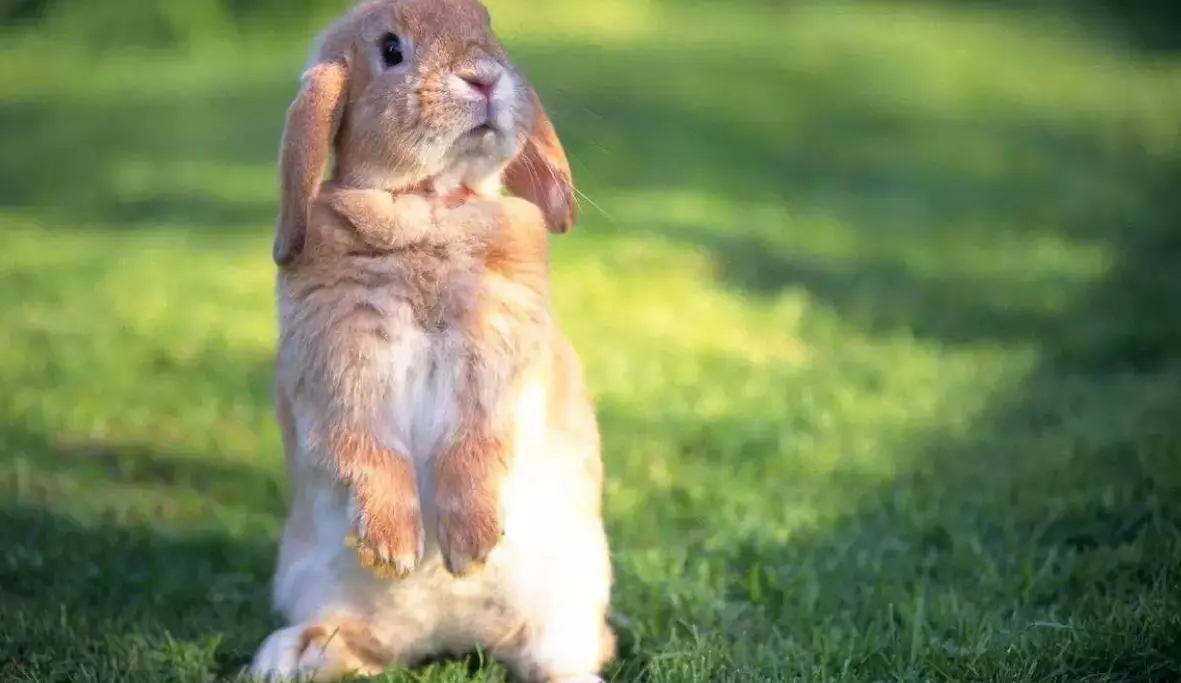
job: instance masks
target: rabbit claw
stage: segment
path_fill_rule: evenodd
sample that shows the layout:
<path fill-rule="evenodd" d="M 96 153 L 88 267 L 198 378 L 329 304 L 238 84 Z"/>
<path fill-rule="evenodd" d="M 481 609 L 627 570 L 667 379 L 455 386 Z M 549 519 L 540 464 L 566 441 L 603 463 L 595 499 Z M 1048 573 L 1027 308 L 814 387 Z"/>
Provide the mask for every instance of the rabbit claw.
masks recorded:
<path fill-rule="evenodd" d="M 388 580 L 404 579 L 418 566 L 424 555 L 424 535 L 417 505 L 402 504 L 386 509 L 380 519 L 361 508 L 356 516 L 353 527 L 345 538 L 345 545 L 355 552 L 358 562 L 380 578 Z"/>

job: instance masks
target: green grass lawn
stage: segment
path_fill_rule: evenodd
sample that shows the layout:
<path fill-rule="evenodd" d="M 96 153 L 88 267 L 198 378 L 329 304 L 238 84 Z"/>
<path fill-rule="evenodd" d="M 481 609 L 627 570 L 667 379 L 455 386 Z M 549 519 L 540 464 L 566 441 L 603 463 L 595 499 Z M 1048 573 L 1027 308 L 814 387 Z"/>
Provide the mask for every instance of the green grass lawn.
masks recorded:
<path fill-rule="evenodd" d="M 557 308 L 583 357 L 600 410 L 608 471 L 606 509 L 617 574 L 614 617 L 623 643 L 612 681 L 909 681 L 1150 682 L 1181 681 L 1181 243 L 1181 53 L 1138 51 L 1050 17 L 1001 13 L 982 4 L 925 5 L 890 2 L 696 3 L 490 1 L 499 31 L 549 103 L 587 198 L 580 228 L 555 242 Z M 202 44 L 183 54 L 116 50 L 96 57 L 49 38 L 0 41 L 0 562 L 0 681 L 160 682 L 229 680 L 274 626 L 268 587 L 286 495 L 269 387 L 275 331 L 270 254 L 277 140 L 309 37 L 303 33 Z M 502 668 L 472 660 L 389 674 L 387 681 L 503 681 Z"/>

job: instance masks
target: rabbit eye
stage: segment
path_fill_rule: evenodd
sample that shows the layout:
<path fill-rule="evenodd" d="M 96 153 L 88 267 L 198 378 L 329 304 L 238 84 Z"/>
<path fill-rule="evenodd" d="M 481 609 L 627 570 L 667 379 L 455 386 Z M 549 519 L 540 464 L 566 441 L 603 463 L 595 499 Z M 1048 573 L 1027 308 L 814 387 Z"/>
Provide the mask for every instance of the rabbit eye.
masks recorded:
<path fill-rule="evenodd" d="M 384 65 L 388 68 L 396 66 L 402 63 L 404 58 L 401 41 L 397 36 L 391 33 L 387 33 L 380 40 L 379 48 Z"/>

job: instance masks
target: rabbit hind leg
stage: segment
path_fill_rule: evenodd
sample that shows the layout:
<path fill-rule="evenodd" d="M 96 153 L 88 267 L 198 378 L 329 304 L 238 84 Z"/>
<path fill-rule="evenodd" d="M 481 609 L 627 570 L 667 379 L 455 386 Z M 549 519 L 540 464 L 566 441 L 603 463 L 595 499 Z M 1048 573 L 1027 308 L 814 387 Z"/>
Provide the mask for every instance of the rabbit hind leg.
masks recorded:
<path fill-rule="evenodd" d="M 528 571 L 528 589 L 509 592 L 517 599 L 510 609 L 523 622 L 520 631 L 510 642 L 491 643 L 494 656 L 507 664 L 520 679 L 529 683 L 580 683 L 596 681 L 601 670 L 615 655 L 615 635 L 606 621 L 611 577 L 604 539 L 591 537 L 575 552 L 559 561 L 553 556 L 537 558 L 539 565 L 549 565 L 541 572 Z"/>
<path fill-rule="evenodd" d="M 598 673 L 615 655 L 615 635 L 600 616 L 593 621 L 579 619 L 562 623 L 551 622 L 542 628 L 533 630 L 516 648 L 493 653 L 506 663 L 518 679 L 531 683 L 604 683 Z"/>
<path fill-rule="evenodd" d="M 320 683 L 340 680 L 348 676 L 371 676 L 380 674 L 393 659 L 360 625 L 347 621 L 326 621 L 321 623 L 301 624 L 280 629 L 271 634 L 260 647 L 248 671 L 252 678 L 273 683 L 294 681 Z"/>

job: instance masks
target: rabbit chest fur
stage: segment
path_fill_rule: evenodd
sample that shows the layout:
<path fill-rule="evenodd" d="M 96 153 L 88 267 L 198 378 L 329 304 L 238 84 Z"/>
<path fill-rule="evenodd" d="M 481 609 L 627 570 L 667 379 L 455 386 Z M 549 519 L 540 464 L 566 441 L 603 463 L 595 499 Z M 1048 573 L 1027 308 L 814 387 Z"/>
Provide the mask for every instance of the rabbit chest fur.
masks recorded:
<path fill-rule="evenodd" d="M 309 278 L 306 272 L 293 279 L 280 275 L 278 286 L 281 322 L 280 363 L 293 377 L 282 377 L 292 398 L 296 433 L 310 440 L 298 445 L 307 452 L 330 445 L 316 442 L 314 435 L 329 433 L 327 422 L 338 418 L 325 404 L 344 403 L 339 409 L 361 412 L 362 425 L 386 446 L 412 458 L 424 474 L 444 439 L 458 428 L 458 405 L 462 371 L 469 361 L 462 328 L 463 300 L 472 300 L 478 283 L 471 259 L 408 249 L 395 256 L 359 254 Z M 349 368 L 364 367 L 368 375 L 358 378 Z M 422 479 L 424 495 L 431 490 Z"/>

